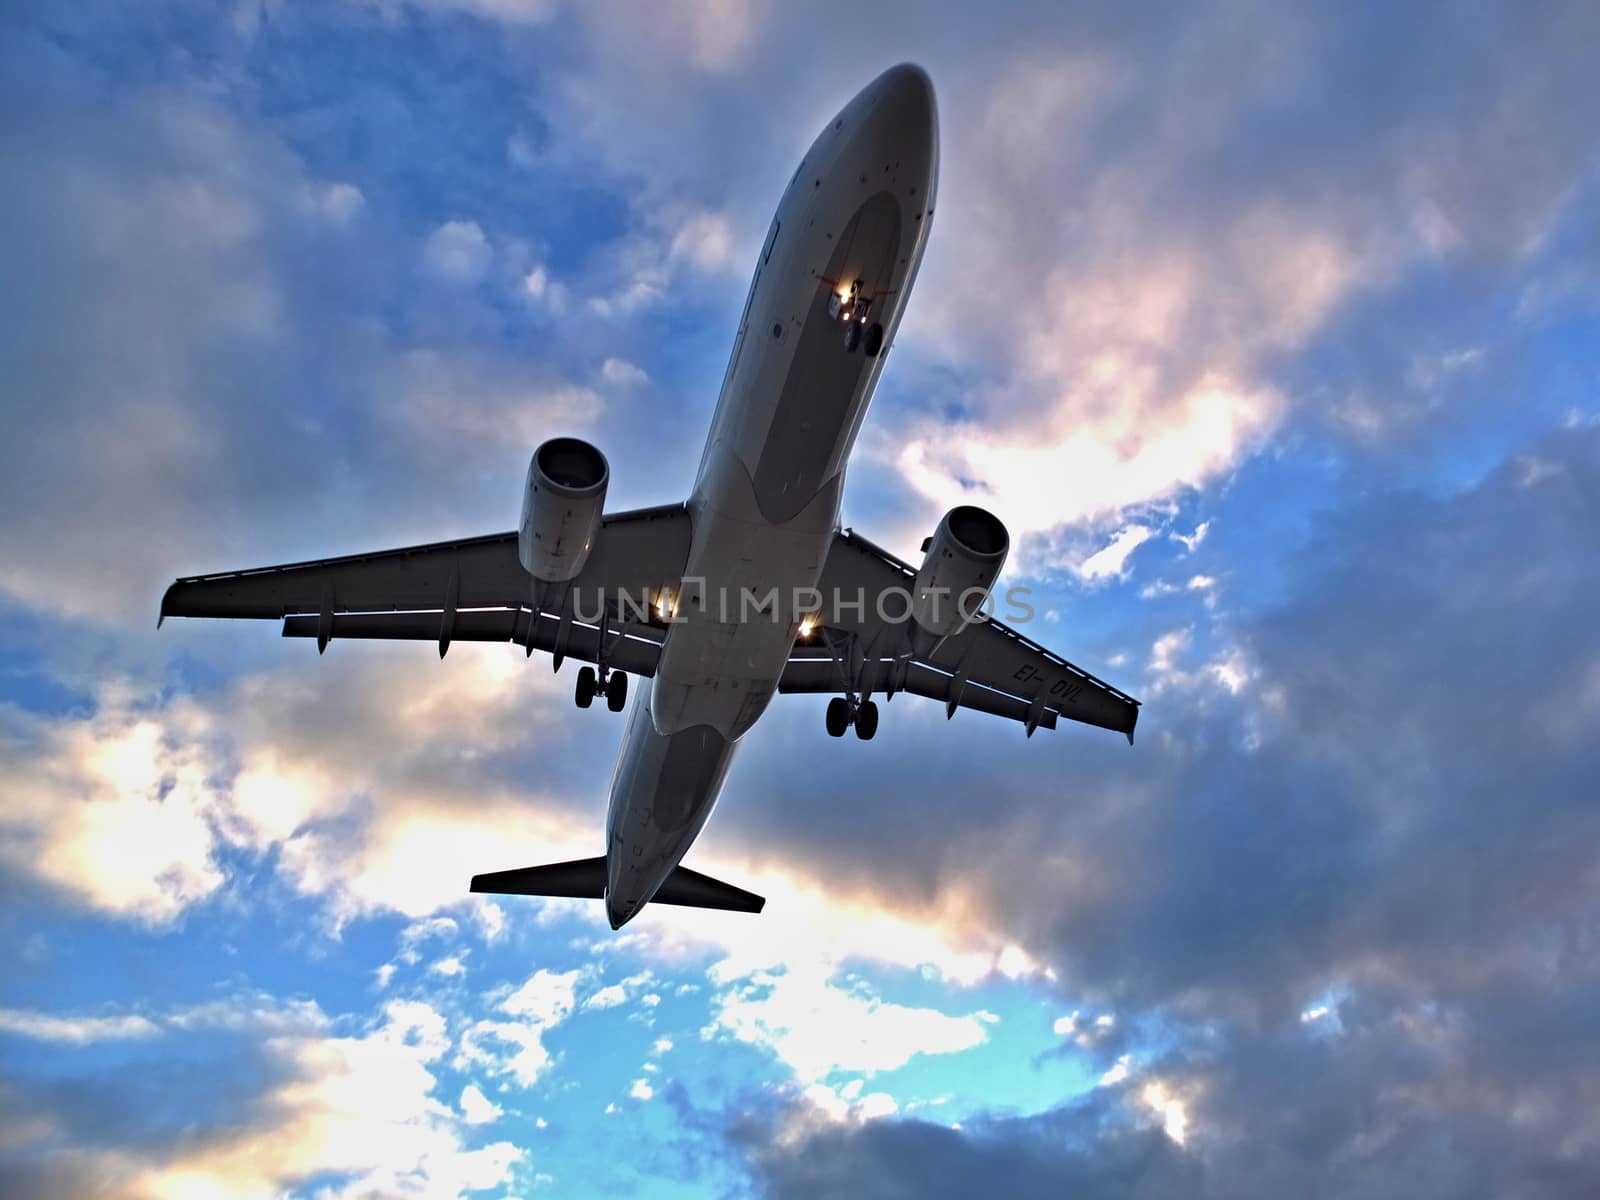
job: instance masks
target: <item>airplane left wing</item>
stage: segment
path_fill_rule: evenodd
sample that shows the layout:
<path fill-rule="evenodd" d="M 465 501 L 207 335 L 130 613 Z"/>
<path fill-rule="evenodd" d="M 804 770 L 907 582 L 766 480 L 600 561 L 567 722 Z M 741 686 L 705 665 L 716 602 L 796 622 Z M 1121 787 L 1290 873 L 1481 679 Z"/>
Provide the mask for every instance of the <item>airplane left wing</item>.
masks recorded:
<path fill-rule="evenodd" d="M 1022 722 L 1030 735 L 1038 727 L 1054 729 L 1060 717 L 1125 733 L 1131 744 L 1140 702 L 997 620 L 979 619 L 943 641 L 926 660 L 912 655 L 907 623 L 883 621 L 877 599 L 892 588 L 910 592 L 916 576 L 915 569 L 853 531 L 836 532 L 818 587 L 825 598 L 841 597 L 846 601 L 809 640 L 797 643 L 779 684 L 781 692 L 892 694 L 902 690 L 944 702 L 948 716 L 963 706 Z M 904 606 L 883 606 L 900 613 Z"/>
<path fill-rule="evenodd" d="M 665 626 L 616 607 L 619 594 L 644 602 L 680 586 L 690 538 L 689 515 L 682 504 L 607 515 L 583 570 L 562 597 L 559 609 L 536 606 L 534 582 L 518 561 L 517 531 L 400 549 L 179 579 L 170 586 L 161 603 L 160 620 L 170 616 L 283 619 L 283 636 L 315 637 L 321 647 L 338 638 L 438 640 L 442 654 L 452 640 L 511 641 L 594 663 L 604 648 L 607 664 L 634 674 L 653 675 Z M 599 613 L 617 614 L 599 628 Z"/>

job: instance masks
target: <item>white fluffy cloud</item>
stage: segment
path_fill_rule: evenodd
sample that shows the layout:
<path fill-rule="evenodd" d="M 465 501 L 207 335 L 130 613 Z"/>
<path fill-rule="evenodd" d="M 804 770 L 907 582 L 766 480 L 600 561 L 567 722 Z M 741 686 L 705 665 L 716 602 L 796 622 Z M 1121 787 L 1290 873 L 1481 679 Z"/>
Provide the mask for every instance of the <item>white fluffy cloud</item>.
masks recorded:
<path fill-rule="evenodd" d="M 151 1200 L 155 1197 L 216 1197 L 220 1200 L 252 1200 L 284 1194 L 320 1174 L 351 1177 L 327 1195 L 331 1200 L 375 1195 L 453 1198 L 507 1183 L 523 1152 L 507 1141 L 468 1148 L 459 1117 L 432 1094 L 437 1081 L 432 1069 L 452 1044 L 442 1014 L 420 1001 L 391 1001 L 359 1032 L 343 1033 L 314 1006 L 248 1002 L 206 1006 L 158 1017 L 151 1026 L 227 1028 L 259 1039 L 274 1081 L 241 1122 L 206 1138 L 135 1150 L 45 1146 L 44 1159 L 59 1162 L 110 1200 Z M 34 1035 L 55 1037 L 57 1031 L 34 1028 Z"/>
<path fill-rule="evenodd" d="M 312 661 L 322 684 L 313 686 L 302 665 L 240 678 L 228 690 L 205 697 L 158 697 L 119 682 L 103 686 L 93 715 L 46 718 L 0 709 L 0 764 L 11 783 L 0 825 L 0 855 L 12 869 L 28 873 L 88 906 L 152 923 L 168 923 L 224 886 L 224 850 L 278 851 L 279 877 L 299 892 L 327 897 L 335 920 L 385 908 L 419 918 L 473 902 L 465 889 L 472 873 L 509 865 L 506 829 L 514 829 L 529 855 L 582 851 L 594 830 L 515 784 L 515 772 L 497 773 L 496 759 L 528 752 L 530 727 L 556 737 L 567 708 L 555 709 L 545 682 L 509 647 L 465 645 L 443 662 L 345 647 L 345 661 L 326 671 L 332 658 Z M 427 926 L 410 935 L 407 950 L 430 931 Z M 549 721 L 530 723 L 550 706 Z"/>
<path fill-rule="evenodd" d="M 555 972 L 539 970 L 497 1004 L 499 1010 L 507 1019 L 485 1019 L 474 1022 L 461 1036 L 461 1061 L 478 1065 L 496 1074 L 508 1075 L 525 1088 L 536 1082 L 552 1060 L 543 1042 L 544 1035 L 569 1017 L 575 1006 L 575 990 L 582 975 L 581 971 Z"/>
<path fill-rule="evenodd" d="M 714 1029 L 770 1050 L 805 1082 L 817 1082 L 836 1072 L 870 1073 L 895 1069 L 919 1054 L 945 1054 L 970 1049 L 986 1041 L 986 1022 L 980 1014 L 953 1016 L 931 1009 L 894 1004 L 877 997 L 864 987 L 836 981 L 828 970 L 796 962 L 783 970 L 736 982 L 717 995 Z"/>
<path fill-rule="evenodd" d="M 141 1173 L 132 1187 L 133 1194 L 251 1197 L 273 1193 L 292 1183 L 325 1172 L 350 1173 L 357 1178 L 337 1195 L 402 1194 L 421 1184 L 427 1194 L 451 1197 L 505 1183 L 523 1153 L 507 1141 L 466 1150 L 451 1111 L 432 1095 L 436 1080 L 429 1067 L 449 1050 L 444 1018 L 426 1003 L 396 1000 L 384 1007 L 382 1023 L 361 1037 L 310 1033 L 272 1039 L 268 1050 L 289 1072 L 289 1077 L 270 1091 L 263 1121 Z"/>
<path fill-rule="evenodd" d="M 1084 580 L 1093 581 L 1124 577 L 1127 560 L 1135 549 L 1153 536 L 1154 531 L 1148 527 L 1137 524 L 1130 524 L 1119 531 L 1108 544 L 1082 561 L 1075 569 Z"/>
<path fill-rule="evenodd" d="M 451 220 L 440 225 L 430 234 L 424 246 L 424 259 L 429 268 L 438 274 L 466 281 L 475 279 L 483 274 L 492 259 L 492 252 L 486 235 L 476 222 L 464 220 Z"/>
<path fill-rule="evenodd" d="M 463 1120 L 470 1124 L 486 1124 L 494 1122 L 503 1114 L 503 1110 L 488 1099 L 476 1085 L 469 1084 L 463 1090 L 459 1099 L 459 1105 Z"/>
<path fill-rule="evenodd" d="M 142 709 L 113 687 L 93 718 L 55 722 L 10 710 L 0 711 L 0 770 L 7 778 L 7 802 L 0 814 L 0 858 L 99 909 L 153 923 L 171 922 L 186 906 L 214 893 L 225 878 L 213 855 L 217 841 L 212 821 L 224 801 L 213 774 L 213 745 L 205 719 L 183 706 L 163 712 Z"/>
<path fill-rule="evenodd" d="M 648 381 L 649 376 L 643 369 L 626 360 L 615 357 L 607 357 L 601 366 L 601 377 L 607 383 L 618 386 L 634 386 Z"/>
<path fill-rule="evenodd" d="M 673 259 L 683 259 L 702 272 L 712 272 L 727 269 L 735 264 L 735 238 L 732 226 L 724 214 L 709 212 L 699 212 L 688 215 L 672 238 L 670 254 Z"/>
<path fill-rule="evenodd" d="M 159 1027 L 147 1017 L 137 1013 L 105 1016 L 64 1016 L 57 1014 L 0 1008 L 0 1031 L 39 1040 L 75 1045 L 85 1045 L 102 1041 L 149 1037 L 159 1033 Z"/>

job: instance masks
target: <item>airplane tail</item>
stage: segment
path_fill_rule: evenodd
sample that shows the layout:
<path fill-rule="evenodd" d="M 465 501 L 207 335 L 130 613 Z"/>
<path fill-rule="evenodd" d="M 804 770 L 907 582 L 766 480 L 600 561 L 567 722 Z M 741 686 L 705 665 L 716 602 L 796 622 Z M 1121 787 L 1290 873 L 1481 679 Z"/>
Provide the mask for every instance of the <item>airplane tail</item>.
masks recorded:
<path fill-rule="evenodd" d="M 470 891 L 479 893 L 602 899 L 605 895 L 607 875 L 606 858 L 600 857 L 474 875 Z M 765 898 L 679 865 L 667 878 L 651 899 L 652 903 L 756 913 L 762 910 Z"/>

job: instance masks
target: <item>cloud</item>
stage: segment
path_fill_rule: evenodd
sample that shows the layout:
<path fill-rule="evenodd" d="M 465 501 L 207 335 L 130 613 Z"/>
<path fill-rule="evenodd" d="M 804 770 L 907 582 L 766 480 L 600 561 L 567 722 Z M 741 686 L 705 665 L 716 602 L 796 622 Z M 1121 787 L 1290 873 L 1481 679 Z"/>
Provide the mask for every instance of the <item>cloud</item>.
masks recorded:
<path fill-rule="evenodd" d="M 1154 530 L 1144 526 L 1135 524 L 1122 528 L 1105 547 L 1086 558 L 1075 568 L 1079 576 L 1086 580 L 1093 581 L 1124 577 L 1126 561 L 1135 549 L 1153 536 Z"/>
<path fill-rule="evenodd" d="M 473 873 L 510 865 L 506 829 L 515 828 L 529 862 L 567 847 L 576 856 L 592 833 L 592 819 L 526 791 L 527 755 L 540 755 L 526 722 L 540 715 L 550 735 L 569 718 L 570 701 L 508 647 L 461 646 L 442 663 L 432 654 L 423 667 L 385 647 L 346 646 L 332 671 L 333 656 L 239 678 L 222 691 L 202 697 L 146 692 L 127 683 L 102 684 L 90 715 L 40 716 L 0 709 L 0 759 L 13 783 L 13 802 L 0 817 L 0 860 L 11 873 L 31 876 L 86 906 L 152 923 L 167 923 L 224 888 L 227 852 L 276 853 L 276 876 L 296 892 L 324 898 L 334 922 L 385 909 L 418 918 L 474 903 L 465 886 Z M 402 939 L 402 959 L 414 962 L 420 941 L 455 929 L 453 918 L 410 927 Z M 372 756 L 373 744 L 392 748 Z"/>
<path fill-rule="evenodd" d="M 620 985 L 610 985 L 596 991 L 585 1000 L 583 1007 L 601 1009 L 615 1007 L 626 1002 L 627 994 L 625 989 Z"/>
<path fill-rule="evenodd" d="M 560 8 L 559 0 L 407 0 L 416 7 L 458 11 L 486 19 L 501 21 L 516 25 L 538 25 L 550 20 Z"/>
<path fill-rule="evenodd" d="M 687 217 L 672 238 L 670 252 L 671 258 L 684 260 L 701 272 L 714 272 L 734 266 L 734 236 L 728 220 L 722 213 L 698 212 Z"/>
<path fill-rule="evenodd" d="M 384 1007 L 383 1023 L 361 1037 L 303 1037 L 278 1041 L 272 1050 L 292 1075 L 270 1093 L 268 1111 L 274 1114 L 260 1126 L 142 1172 L 131 1189 L 167 1195 L 186 1188 L 214 1195 L 245 1195 L 330 1172 L 355 1175 L 347 1194 L 391 1190 L 403 1179 L 420 1177 L 426 1187 L 447 1197 L 504 1183 L 523 1153 L 505 1141 L 469 1151 L 463 1146 L 448 1110 L 431 1096 L 436 1079 L 428 1067 L 449 1048 L 443 1018 L 427 1005 L 412 1001 L 393 1001 Z"/>
<path fill-rule="evenodd" d="M 818 1081 L 836 1072 L 870 1073 L 898 1068 L 920 1054 L 946 1054 L 971 1049 L 986 1040 L 985 1024 L 979 1014 L 953 1016 L 931 1009 L 885 1002 L 862 987 L 836 984 L 827 971 L 806 963 L 792 963 L 784 970 L 739 981 L 717 993 L 713 1029 L 770 1050 L 806 1082 Z"/>
<path fill-rule="evenodd" d="M 68 1017 L 50 1013 L 0 1008 L 0 1032 L 34 1039 L 71 1045 L 85 1045 L 101 1041 L 151 1037 L 160 1031 L 147 1017 L 136 1013 L 112 1016 L 88 1016 Z"/>
<path fill-rule="evenodd" d="M 251 1102 L 199 1137 L 192 1128 L 110 1150 L 96 1141 L 79 1146 L 58 1137 L 32 1149 L 45 1187 L 87 1188 L 116 1200 L 186 1194 L 242 1198 L 283 1193 L 320 1176 L 344 1176 L 338 1196 L 422 1193 L 450 1197 L 506 1183 L 524 1153 L 506 1141 L 468 1148 L 456 1116 L 432 1095 L 437 1080 L 432 1068 L 451 1046 L 444 1017 L 419 1001 L 390 1001 L 356 1033 L 340 1033 L 317 1009 L 260 1007 L 253 1000 L 245 1006 L 221 1006 L 168 1015 L 159 1023 L 214 1031 L 220 1022 L 251 1040 L 265 1062 L 265 1086 Z"/>
<path fill-rule="evenodd" d="M 463 960 L 465 956 L 457 954 L 445 957 L 436 961 L 429 966 L 428 970 L 429 974 L 447 978 L 456 978 L 465 974 L 466 968 Z"/>
<path fill-rule="evenodd" d="M 1592 429 L 1535 441 L 1518 421 L 1578 403 L 1501 364 L 1545 355 L 1456 324 L 1548 292 L 1593 191 L 1592 16 L 1486 11 L 1388 22 L 1258 8 L 1156 23 L 1021 6 L 999 30 L 991 14 L 824 13 L 813 28 L 665 6 L 634 23 L 585 12 L 524 38 L 544 5 L 456 4 L 429 35 L 470 29 L 479 79 L 518 65 L 504 121 L 395 89 L 349 121 L 262 87 L 263 73 L 222 47 L 202 84 L 114 87 L 64 63 L 69 38 L 33 39 L 7 92 L 38 116 L 7 132 L 6 273 L 33 281 L 4 314 L 0 350 L 26 403 L 7 415 L 1 585 L 53 662 L 97 660 L 106 644 L 62 625 L 147 621 L 154 588 L 254 546 L 304 547 L 305 529 L 332 548 L 503 523 L 522 460 L 550 426 L 625 430 L 641 410 L 583 385 L 628 334 L 682 339 L 671 358 L 700 362 L 696 331 L 736 310 L 770 201 L 818 121 L 879 65 L 883 31 L 910 31 L 941 86 L 947 167 L 932 247 L 853 492 L 871 510 L 946 505 L 959 495 L 996 508 L 1023 536 L 1023 564 L 1137 526 L 1172 533 L 1236 610 L 1072 611 L 1055 628 L 1150 664 L 1139 748 L 1065 731 L 1068 759 L 1020 757 L 1014 730 L 965 718 L 953 739 L 935 705 L 889 709 L 900 753 L 832 761 L 802 711 L 753 734 L 694 865 L 757 885 L 770 897 L 761 921 L 649 912 L 607 943 L 652 963 L 713 963 L 715 1032 L 806 1075 L 903 1060 L 981 1035 L 980 979 L 1026 979 L 1066 1009 L 1119 1014 L 1114 1032 L 1081 1047 L 1088 1077 L 1107 1082 L 1079 1103 L 956 1129 L 915 1120 L 886 1092 L 803 1087 L 795 1108 L 734 1131 L 757 1181 L 777 1196 L 885 1186 L 968 1195 L 1002 1177 L 1019 1193 L 1475 1195 L 1594 1190 L 1593 975 L 1586 892 L 1600 673 L 1591 631 L 1597 469 Z M 481 647 L 424 666 L 402 646 L 254 667 L 259 631 L 187 627 L 181 665 L 151 667 L 144 644 L 118 635 L 100 660 L 68 680 L 77 706 L 4 713 L 4 765 L 22 800 L 6 805 L 5 872 L 93 910 L 161 926 L 228 892 L 241 869 L 317 902 L 331 922 L 459 907 L 472 871 L 590 852 L 607 733 L 573 724 L 565 686 Z M 273 1105 L 335 1132 L 349 1119 L 318 1082 L 367 1076 L 339 1064 L 392 1024 L 401 1047 L 371 1050 L 388 1092 L 434 1104 L 448 1162 L 456 1114 L 417 1085 L 439 1069 L 436 1024 L 420 1012 L 279 1034 L 266 1051 L 300 1093 L 272 1091 Z M 472 1034 L 468 1059 L 511 1081 L 549 1067 L 546 1035 L 584 994 L 548 978 Z M 76 1168 L 173 1183 L 180 1158 L 215 1192 L 246 1176 L 241 1141 L 192 1135 L 169 1162 L 93 1160 Z M 467 150 L 480 132 L 497 165 L 514 128 L 533 147 L 519 180 L 537 229 L 518 247 Z M 848 977 L 848 957 L 924 969 L 943 996 L 897 1004 Z M 1474 381 L 1500 408 L 1401 421 L 1389 385 L 1444 393 Z M 305 1154 L 280 1124 L 258 1143 L 305 1164 L 359 1160 L 391 1132 L 348 1135 L 356 1150 Z M 443 221 L 471 288 L 415 267 Z M 386 176 L 349 147 L 362 140 L 404 146 L 427 171 Z M 1394 468 L 1401 429 L 1451 433 Z M 811 1005 L 838 1015 L 837 1049 L 804 1024 Z M 547 909 L 507 902 L 513 937 Z M 432 111 L 452 136 L 413 154 Z M 1329 1018 L 1302 1023 L 1333 987 L 1348 993 Z M 1374 364 L 1374 322 L 1404 350 Z"/>
<path fill-rule="evenodd" d="M 644 370 L 625 360 L 614 357 L 607 357 L 601 367 L 601 377 L 607 383 L 619 386 L 634 386 L 648 381 L 649 376 Z"/>
<path fill-rule="evenodd" d="M 459 1106 L 464 1122 L 475 1125 L 493 1123 L 503 1114 L 503 1110 L 486 1098 L 481 1090 L 475 1085 L 469 1084 L 463 1090 L 459 1099 Z"/>
<path fill-rule="evenodd" d="M 492 254 L 485 234 L 475 221 L 451 220 L 440 225 L 429 235 L 423 250 L 424 261 L 430 269 L 438 274 L 466 281 L 474 280 L 482 275 L 490 263 Z"/>
<path fill-rule="evenodd" d="M 1205 538 L 1210 529 L 1211 521 L 1203 521 L 1198 524 L 1190 535 L 1185 535 L 1174 531 L 1169 536 L 1183 545 L 1186 551 L 1193 552 Z"/>
<path fill-rule="evenodd" d="M 566 1020 L 575 1009 L 575 991 L 581 971 L 556 972 L 540 969 L 496 1005 L 510 1020 L 483 1019 L 474 1022 L 461 1036 L 461 1057 L 464 1062 L 478 1065 L 495 1074 L 508 1075 L 524 1088 L 535 1084 L 552 1060 L 542 1041 L 545 1034 Z"/>
<path fill-rule="evenodd" d="M 1032 1197 L 1053 1195 L 1178 1197 L 1203 1194 L 1203 1175 L 1164 1134 L 1124 1115 L 1115 1101 L 1086 1102 L 1033 1119 L 986 1117 L 961 1122 L 960 1130 L 912 1118 L 848 1122 L 819 1118 L 796 1106 L 735 1121 L 730 1130 L 730 1142 L 744 1154 L 761 1189 L 778 1200 L 881 1185 L 894 1188 L 885 1194 L 949 1197 L 977 1194 L 1002 1178 L 1009 1195 Z"/>
<path fill-rule="evenodd" d="M 211 773 L 211 746 L 203 723 L 187 710 L 170 714 L 171 729 L 155 714 L 140 710 L 113 689 L 106 704 L 91 718 L 57 724 L 10 709 L 0 711 L 0 762 L 9 781 L 9 801 L 0 820 L 0 858 L 10 870 L 28 872 L 100 909 L 155 924 L 171 922 L 189 905 L 213 894 L 225 880 L 215 854 L 218 840 L 209 818 L 221 801 Z"/>
<path fill-rule="evenodd" d="M 1480 482 L 1448 497 L 1388 493 L 1353 502 L 1280 564 L 1292 585 L 1279 601 L 1229 622 L 1248 659 L 1249 686 L 1236 695 L 1184 685 L 1152 704 L 1137 771 L 1085 743 L 1074 769 L 1070 818 L 1049 833 L 1038 788 L 1015 783 L 982 741 L 963 741 L 962 756 L 985 764 L 969 781 L 944 757 L 922 761 L 954 795 L 983 795 L 981 808 L 952 804 L 928 815 L 952 849 L 946 860 L 925 846 L 900 858 L 897 834 L 877 841 L 858 820 L 819 856 L 817 870 L 845 880 L 857 855 L 886 894 L 911 893 L 923 879 L 987 880 L 984 923 L 1019 934 L 1032 955 L 1052 965 L 1069 994 L 1099 996 L 1122 1011 L 1160 1014 L 1173 1054 L 1144 1063 L 1110 1040 L 1099 1068 L 1122 1121 L 1150 1129 L 1191 1156 L 1170 1190 L 1194 1195 L 1188 1171 L 1204 1171 L 1213 1195 L 1266 1194 L 1320 1187 L 1335 1195 L 1382 1194 L 1404 1178 L 1407 1189 L 1485 1197 L 1532 1186 L 1550 1164 L 1556 1194 L 1581 1194 L 1600 1166 L 1583 1123 L 1593 1064 L 1561 1059 L 1588 1020 L 1579 1014 L 1598 979 L 1588 958 L 1564 958 L 1559 968 L 1536 947 L 1584 927 L 1583 882 L 1595 868 L 1585 783 L 1598 768 L 1586 729 L 1600 713 L 1600 650 L 1585 612 L 1596 581 L 1600 438 L 1587 428 L 1546 436 L 1536 452 L 1562 468 L 1536 488 L 1523 488 L 1516 454 Z M 962 1163 L 1032 1163 L 1032 1147 L 1065 1118 L 1042 1114 L 1000 1139 L 967 1128 L 947 1143 L 957 1161 L 928 1194 L 961 1194 Z M 850 1138 L 857 1179 L 920 1171 L 909 1148 L 934 1137 L 925 1125 Z M 1099 1117 L 1077 1124 L 1081 1157 L 1060 1156 L 1046 1174 L 1058 1188 L 1119 1163 L 1126 1140 Z M 847 1152 L 822 1134 L 798 1142 L 771 1178 L 818 1178 L 799 1165 Z M 1300 1020 L 1336 982 L 1347 988 L 1335 1044 Z M 1153 662 L 1179 673 L 1204 632 L 1182 628 L 1157 639 Z M 831 828 L 815 801 L 835 785 L 826 775 L 809 780 L 806 829 Z M 857 765 L 847 790 L 886 786 Z M 1507 1129 L 1502 1115 L 1522 1103 L 1528 1118 Z M 761 836 L 804 840 L 799 823 Z M 1127 1177 L 1111 1171 L 1103 1190 L 1126 1191 Z M 1532 1014 L 1508 998 L 1541 995 Z M 1011 881 L 1028 870 L 1025 903 Z M 1492 703 L 1475 682 L 1494 676 Z"/>
<path fill-rule="evenodd" d="M 308 184 L 305 189 L 306 202 L 315 213 L 335 223 L 344 223 L 351 219 L 365 207 L 365 197 L 360 188 L 348 182 L 335 182 Z"/>

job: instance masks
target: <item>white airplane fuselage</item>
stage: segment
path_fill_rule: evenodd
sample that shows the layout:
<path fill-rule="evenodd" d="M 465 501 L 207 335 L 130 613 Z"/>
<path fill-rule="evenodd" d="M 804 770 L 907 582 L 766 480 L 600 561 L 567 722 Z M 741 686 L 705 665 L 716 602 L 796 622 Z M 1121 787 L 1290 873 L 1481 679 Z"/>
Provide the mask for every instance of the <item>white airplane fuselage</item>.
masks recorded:
<path fill-rule="evenodd" d="M 607 824 L 607 915 L 614 929 L 638 913 L 678 864 L 710 815 L 740 738 L 767 708 L 791 652 L 803 617 L 791 598 L 818 582 L 837 526 L 846 465 L 919 266 L 935 205 L 938 169 L 937 116 L 931 84 L 922 69 L 904 64 L 887 71 L 856 96 L 812 143 L 782 198 L 756 268 L 689 506 L 693 532 L 683 586 L 651 687 L 638 689 L 613 777 Z M 777 610 L 753 613 L 742 598 L 769 596 L 776 588 Z"/>

